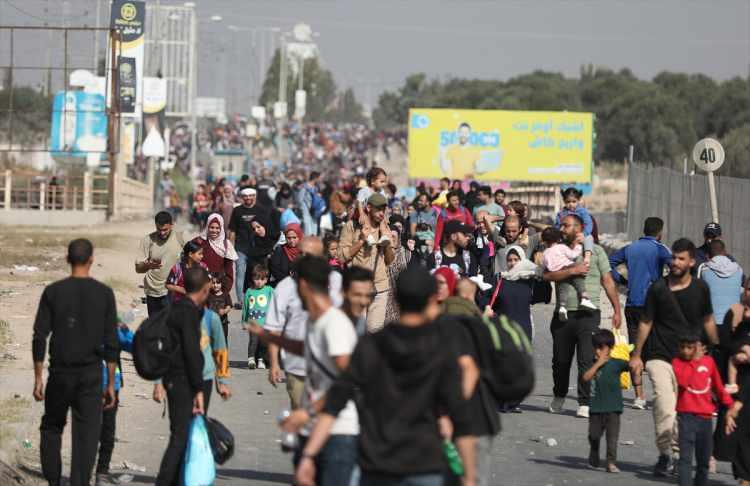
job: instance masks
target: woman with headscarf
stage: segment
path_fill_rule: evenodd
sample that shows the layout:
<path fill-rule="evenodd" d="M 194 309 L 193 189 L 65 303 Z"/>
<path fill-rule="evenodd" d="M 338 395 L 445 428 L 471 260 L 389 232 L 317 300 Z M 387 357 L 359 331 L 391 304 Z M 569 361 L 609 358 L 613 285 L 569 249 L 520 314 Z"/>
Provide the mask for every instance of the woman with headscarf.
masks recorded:
<path fill-rule="evenodd" d="M 495 315 L 503 315 L 520 326 L 525 331 L 530 343 L 533 335 L 533 329 L 531 309 L 534 285 L 534 280 L 538 273 L 537 266 L 526 258 L 526 254 L 521 247 L 515 245 L 508 248 L 506 255 L 506 260 L 508 271 L 499 275 L 488 306 Z M 522 413 L 521 402 L 506 403 L 500 403 L 500 411 L 504 413 L 510 412 L 515 413 Z"/>
<path fill-rule="evenodd" d="M 299 245 L 303 236 L 301 225 L 297 223 L 289 223 L 284 231 L 286 243 L 277 247 L 271 257 L 270 268 L 271 277 L 270 284 L 275 287 L 280 281 L 291 274 L 294 262 L 300 255 L 300 250 Z"/>
<path fill-rule="evenodd" d="M 272 234 L 272 224 L 267 213 L 261 212 L 255 215 L 254 219 L 250 222 L 251 228 L 251 235 L 250 246 L 247 251 L 247 269 L 251 270 L 255 265 L 259 264 L 268 267 L 268 261 L 276 241 Z M 247 270 L 243 284 L 243 296 L 245 291 L 252 286 L 252 272 Z"/>
<path fill-rule="evenodd" d="M 437 292 L 436 296 L 439 304 L 443 304 L 445 300 L 454 295 L 457 282 L 457 275 L 450 267 L 440 267 L 435 270 L 433 274 L 437 282 Z"/>
<path fill-rule="evenodd" d="M 533 334 L 531 311 L 534 284 L 534 280 L 538 274 L 538 268 L 534 263 L 527 259 L 524 250 L 519 246 L 513 245 L 506 251 L 506 261 L 508 270 L 499 275 L 489 304 L 493 312 L 497 315 L 505 315 L 508 319 L 517 323 L 526 333 L 530 342 Z"/>
<path fill-rule="evenodd" d="M 199 237 L 195 238 L 194 242 L 198 244 L 203 250 L 203 261 L 207 266 L 210 273 L 218 275 L 223 274 L 222 288 L 225 293 L 230 293 L 234 283 L 234 262 L 239 258 L 233 244 L 226 235 L 225 228 L 225 221 L 221 215 L 214 213 L 209 216 L 205 227 Z"/>
<path fill-rule="evenodd" d="M 388 299 L 388 304 L 386 308 L 385 322 L 390 323 L 398 320 L 400 315 L 398 305 L 396 299 L 396 281 L 400 273 L 407 268 L 411 257 L 411 252 L 402 245 L 400 228 L 393 224 L 389 227 L 390 229 L 391 245 L 394 251 L 395 258 L 393 262 L 387 266 L 387 272 L 390 283 L 390 289 Z"/>

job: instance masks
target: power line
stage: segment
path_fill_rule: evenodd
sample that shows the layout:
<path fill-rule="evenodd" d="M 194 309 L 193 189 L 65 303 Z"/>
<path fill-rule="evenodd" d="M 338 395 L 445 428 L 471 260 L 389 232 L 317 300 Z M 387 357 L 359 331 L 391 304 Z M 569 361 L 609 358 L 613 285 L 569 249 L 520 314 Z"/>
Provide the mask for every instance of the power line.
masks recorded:
<path fill-rule="evenodd" d="M 37 20 L 44 23 L 47 23 L 47 20 L 35 15 L 28 12 L 12 3 L 11 0 L 4 0 L 9 6 L 18 12 L 22 14 Z"/>

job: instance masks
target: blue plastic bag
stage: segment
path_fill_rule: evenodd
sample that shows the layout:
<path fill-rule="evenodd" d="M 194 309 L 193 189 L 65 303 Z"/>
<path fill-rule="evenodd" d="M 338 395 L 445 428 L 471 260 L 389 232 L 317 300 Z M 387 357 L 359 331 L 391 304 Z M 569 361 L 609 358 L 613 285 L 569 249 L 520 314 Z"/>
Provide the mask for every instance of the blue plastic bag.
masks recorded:
<path fill-rule="evenodd" d="M 301 224 L 299 219 L 291 208 L 286 208 L 280 217 L 280 226 L 282 231 L 286 229 L 287 225 L 291 223 Z"/>
<path fill-rule="evenodd" d="M 185 486 L 209 486 L 214 483 L 216 474 L 214 459 L 204 418 L 202 415 L 196 415 L 193 419 L 190 426 L 188 441 L 184 459 L 183 477 Z"/>

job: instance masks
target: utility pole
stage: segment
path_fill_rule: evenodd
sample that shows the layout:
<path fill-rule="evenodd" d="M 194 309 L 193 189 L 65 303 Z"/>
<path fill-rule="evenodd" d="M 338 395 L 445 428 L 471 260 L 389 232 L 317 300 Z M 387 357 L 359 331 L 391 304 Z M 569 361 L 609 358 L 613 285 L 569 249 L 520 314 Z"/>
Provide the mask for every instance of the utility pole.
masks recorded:
<path fill-rule="evenodd" d="M 93 72 L 95 76 L 98 76 L 98 66 L 99 60 L 98 56 L 99 46 L 99 35 L 102 33 L 99 31 L 101 24 L 100 26 L 101 4 L 101 0 L 96 0 L 96 16 L 95 25 L 96 29 L 94 33 L 94 45 L 93 68 Z"/>
<path fill-rule="evenodd" d="M 187 177 L 192 177 L 192 172 L 197 164 L 197 115 L 196 111 L 197 107 L 196 99 L 197 93 L 197 69 L 196 65 L 197 49 L 197 21 L 195 8 L 191 9 L 191 39 L 189 56 L 190 68 L 191 69 L 190 96 L 191 101 L 190 105 L 192 130 L 191 135 L 191 154 Z"/>
<path fill-rule="evenodd" d="M 287 88 L 287 64 L 286 59 L 287 55 L 287 51 L 285 34 L 282 32 L 280 42 L 280 66 L 279 71 L 280 75 L 279 84 L 279 94 L 278 98 L 279 102 L 284 108 L 284 112 L 277 119 L 277 132 L 279 152 L 280 159 L 285 162 L 287 158 L 287 148 L 286 143 L 283 139 L 283 130 L 286 122 L 288 109 L 287 108 L 287 98 L 286 94 Z"/>
<path fill-rule="evenodd" d="M 118 74 L 118 65 L 117 48 L 120 43 L 121 38 L 120 33 L 114 30 L 109 30 L 110 48 L 111 70 L 109 74 L 110 106 L 107 119 L 108 143 L 108 155 L 109 165 L 107 219 L 110 220 L 116 215 L 116 206 L 117 200 L 116 196 L 117 186 L 118 172 L 117 162 L 119 147 L 117 147 L 119 126 L 119 97 L 116 90 L 116 77 Z"/>

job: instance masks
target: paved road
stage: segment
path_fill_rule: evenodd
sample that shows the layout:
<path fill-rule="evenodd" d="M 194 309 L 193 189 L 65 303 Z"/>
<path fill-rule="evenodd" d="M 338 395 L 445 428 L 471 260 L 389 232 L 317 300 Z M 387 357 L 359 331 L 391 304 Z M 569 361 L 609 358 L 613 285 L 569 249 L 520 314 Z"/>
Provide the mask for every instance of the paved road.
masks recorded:
<path fill-rule="evenodd" d="M 619 476 L 585 469 L 587 451 L 587 420 L 574 417 L 575 400 L 568 400 L 564 415 L 551 415 L 545 409 L 551 397 L 551 340 L 547 327 L 551 311 L 551 306 L 537 306 L 533 314 L 538 324 L 535 342 L 537 384 L 534 394 L 528 398 L 523 414 L 503 415 L 503 432 L 494 445 L 493 484 L 511 486 L 596 484 L 621 485 L 674 483 L 674 480 L 657 480 L 649 473 L 656 457 L 651 413 L 625 408 L 620 441 L 633 441 L 635 445 L 620 445 L 618 466 L 623 470 Z M 245 363 L 246 338 L 235 325 L 231 334 L 232 386 L 235 396 L 228 402 L 212 401 L 211 414 L 226 424 L 236 435 L 237 449 L 234 458 L 219 468 L 219 485 L 268 485 L 289 484 L 291 480 L 289 457 L 280 451 L 275 420 L 278 411 L 286 406 L 287 398 L 284 389 L 274 389 L 267 383 L 265 372 L 246 370 Z M 154 411 L 140 420 L 127 422 L 129 437 L 136 431 L 139 439 L 117 445 L 116 455 L 146 466 L 147 473 L 136 476 L 134 483 L 151 484 L 166 442 L 167 421 L 158 419 Z M 733 485 L 729 464 L 720 464 L 719 474 L 713 476 L 714 484 Z M 558 445 L 554 448 L 536 440 L 540 437 L 557 439 Z"/>

